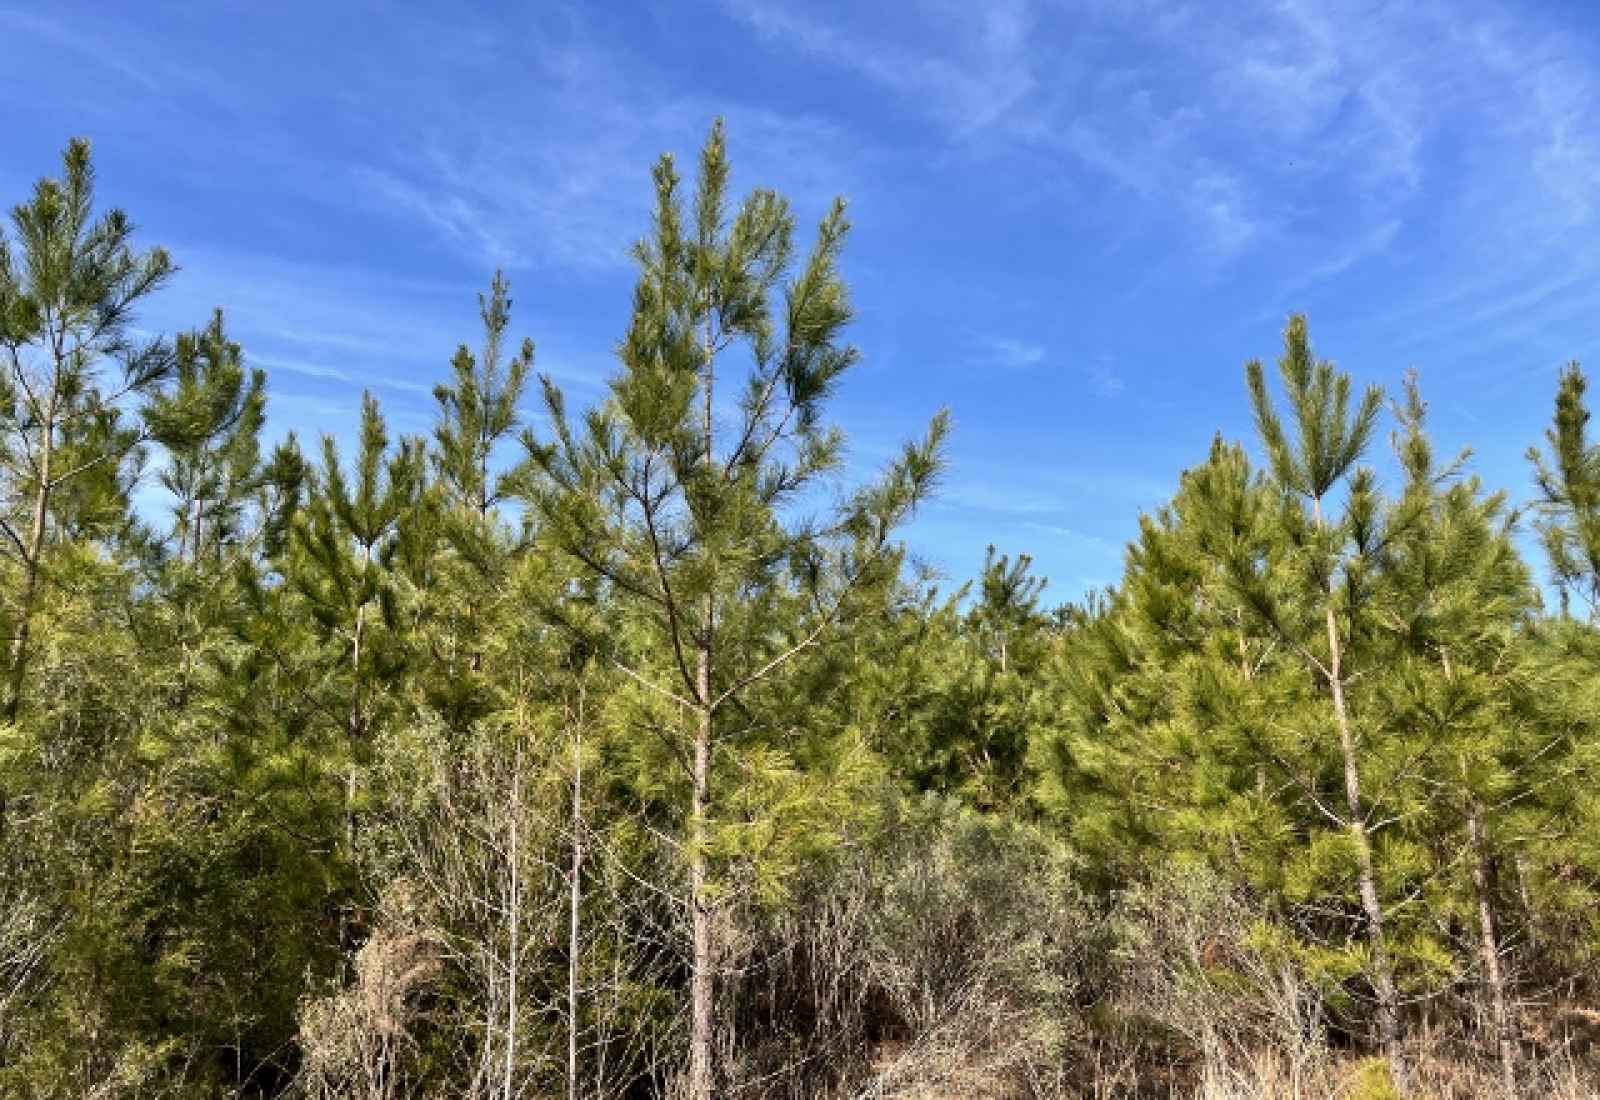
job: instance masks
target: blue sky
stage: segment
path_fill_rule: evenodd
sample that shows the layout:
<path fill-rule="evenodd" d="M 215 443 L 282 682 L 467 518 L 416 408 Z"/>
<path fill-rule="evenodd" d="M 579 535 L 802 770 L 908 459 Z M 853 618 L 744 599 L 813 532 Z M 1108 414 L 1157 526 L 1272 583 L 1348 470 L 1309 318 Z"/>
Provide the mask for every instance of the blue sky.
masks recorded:
<path fill-rule="evenodd" d="M 200 325 L 219 304 L 250 359 L 270 370 L 274 426 L 348 432 L 368 386 L 401 430 L 426 431 L 452 348 L 476 336 L 476 296 L 498 266 L 512 279 L 517 329 L 537 339 L 540 365 L 582 402 L 599 393 L 630 305 L 629 243 L 648 228 L 650 164 L 666 149 L 690 164 L 714 116 L 726 118 L 737 185 L 777 187 L 810 225 L 836 193 L 849 197 L 855 229 L 844 265 L 860 316 L 852 334 L 864 357 L 835 407 L 864 469 L 947 405 L 955 423 L 944 490 L 908 533 L 914 548 L 957 580 L 973 574 L 987 544 L 1033 555 L 1058 601 L 1115 580 L 1138 514 L 1162 504 L 1216 433 L 1250 438 L 1242 362 L 1275 354 L 1286 314 L 1307 311 L 1318 350 L 1361 379 L 1392 386 L 1417 366 L 1442 451 L 1473 445 L 1476 471 L 1520 500 L 1532 491 L 1523 454 L 1548 423 L 1559 365 L 1600 355 L 1600 8 L 1487 0 L 1154 2 L 1150 0 L 468 2 L 0 2 L 0 201 L 18 202 L 74 134 L 93 139 L 102 197 L 129 210 L 147 242 L 167 245 L 184 271 L 143 314 L 147 326 L 168 332 Z"/>

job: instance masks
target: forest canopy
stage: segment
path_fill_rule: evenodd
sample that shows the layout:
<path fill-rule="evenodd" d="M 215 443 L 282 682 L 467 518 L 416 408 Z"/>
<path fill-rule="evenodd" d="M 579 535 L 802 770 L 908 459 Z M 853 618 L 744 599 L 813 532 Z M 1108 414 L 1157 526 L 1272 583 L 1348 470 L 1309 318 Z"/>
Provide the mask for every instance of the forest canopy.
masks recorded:
<path fill-rule="evenodd" d="M 950 418 L 941 413 L 867 478 L 851 477 L 829 402 L 855 363 L 843 200 L 809 227 L 776 192 L 733 193 L 720 123 L 685 178 L 670 155 L 654 166 L 654 218 L 633 251 L 638 281 L 610 380 L 592 405 L 575 409 L 517 328 L 509 280 L 495 272 L 479 300 L 480 327 L 441 368 L 431 435 L 395 434 L 373 394 L 319 439 L 269 435 L 270 378 L 229 334 L 225 308 L 168 338 L 145 335 L 139 313 L 176 276 L 176 262 L 97 195 L 89 143 L 76 139 L 0 232 L 0 1094 L 21 1097 L 317 1097 L 1580 1096 L 1597 1081 L 1588 1041 L 1600 1016 L 1600 850 L 1595 843 L 1600 583 L 1600 446 L 1589 440 L 1585 374 L 1573 363 L 1559 376 L 1549 432 L 1528 451 L 1534 500 L 1482 484 L 1466 455 L 1437 454 L 1418 377 L 1362 390 L 1315 348 L 1305 316 L 1289 317 L 1274 361 L 1249 360 L 1242 378 L 1255 436 L 1214 442 L 1139 525 L 1116 585 L 1055 606 L 1028 558 L 997 553 L 953 592 L 917 564 L 904 525 L 937 490 Z"/>

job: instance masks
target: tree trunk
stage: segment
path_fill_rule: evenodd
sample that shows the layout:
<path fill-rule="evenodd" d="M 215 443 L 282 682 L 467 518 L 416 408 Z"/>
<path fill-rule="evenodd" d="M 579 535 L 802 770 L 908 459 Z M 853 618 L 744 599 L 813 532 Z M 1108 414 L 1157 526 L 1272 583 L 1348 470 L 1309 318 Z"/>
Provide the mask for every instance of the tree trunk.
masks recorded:
<path fill-rule="evenodd" d="M 581 879 L 584 851 L 582 804 L 582 727 L 580 718 L 574 725 L 573 754 L 573 778 L 571 812 L 572 844 L 570 875 L 569 944 L 567 1007 L 568 1012 L 567 1077 L 568 1100 L 579 1100 L 578 1062 L 580 949 Z"/>
<path fill-rule="evenodd" d="M 711 1100 L 713 1093 L 713 979 L 714 955 L 711 901 L 708 890 L 707 822 L 712 733 L 712 718 L 710 688 L 710 646 L 703 640 L 709 633 L 709 624 L 704 624 L 702 639 L 697 645 L 696 681 L 698 722 L 695 734 L 689 848 L 692 937 L 690 1065 L 687 1100 Z"/>
<path fill-rule="evenodd" d="M 28 542 L 23 562 L 24 574 L 18 601 L 17 619 L 9 655 L 4 698 L 0 705 L 0 717 L 9 722 L 15 720 L 19 712 L 31 633 L 31 620 L 37 595 L 41 563 L 47 531 L 49 502 L 53 488 L 53 449 L 55 424 L 53 412 L 42 428 L 39 475 Z"/>
<path fill-rule="evenodd" d="M 362 712 L 361 669 L 365 632 L 367 603 L 363 601 L 357 608 L 352 634 L 351 674 L 352 680 L 346 725 L 347 734 L 352 741 L 359 741 L 365 730 L 365 723 Z M 363 547 L 362 573 L 363 581 L 371 567 L 372 553 L 371 547 Z"/>
<path fill-rule="evenodd" d="M 203 499 L 197 494 L 192 502 L 188 530 L 185 534 L 189 542 L 191 564 L 198 567 L 201 558 L 203 517 Z M 179 557 L 181 561 L 184 553 L 184 543 L 180 540 Z"/>
<path fill-rule="evenodd" d="M 711 903 L 708 888 L 708 834 L 709 788 L 713 727 L 711 672 L 715 604 L 709 592 L 701 600 L 701 619 L 695 639 L 695 696 L 697 724 L 695 732 L 689 841 L 691 922 L 692 929 L 690 1065 L 687 1100 L 712 1100 L 714 1085 L 712 1054 L 714 1039 L 714 951 Z M 713 405 L 715 346 L 712 334 L 712 312 L 707 309 L 703 337 L 704 368 L 702 378 L 702 459 L 708 472 L 715 463 Z"/>
<path fill-rule="evenodd" d="M 351 746 L 352 755 L 346 780 L 345 828 L 348 851 L 354 859 L 357 827 L 356 804 L 358 789 L 358 766 L 355 748 L 365 734 L 366 723 L 362 711 L 361 661 L 363 654 L 367 605 L 364 601 L 357 608 L 352 634 L 351 674 L 352 680 L 345 730 Z M 372 557 L 371 546 L 363 547 L 363 579 L 370 568 Z"/>
<path fill-rule="evenodd" d="M 522 889 L 519 846 L 521 807 L 522 732 L 519 726 L 516 734 L 518 738 L 513 760 L 512 785 L 510 795 L 507 850 L 509 867 L 509 895 L 505 909 L 508 929 L 506 1033 L 502 1094 L 503 1100 L 515 1100 L 514 1079 L 516 1061 L 518 1010 L 518 973 L 520 965 L 520 933 Z"/>
<path fill-rule="evenodd" d="M 1525 935 L 1528 952 L 1536 956 L 1540 948 L 1539 926 L 1528 883 L 1528 871 L 1526 861 L 1521 852 L 1515 854 L 1513 864 L 1516 874 L 1518 898 L 1526 931 Z"/>
<path fill-rule="evenodd" d="M 1473 861 L 1473 884 L 1478 913 L 1481 958 L 1496 1040 L 1502 1091 L 1508 1100 L 1517 1096 L 1517 1072 L 1518 1046 L 1515 1025 L 1510 1008 L 1506 976 L 1501 963 L 1497 922 L 1493 898 L 1493 875 L 1481 813 L 1474 801 L 1469 807 L 1468 820 L 1470 850 Z"/>
<path fill-rule="evenodd" d="M 1327 675 L 1337 719 L 1349 817 L 1348 827 L 1356 850 L 1361 904 L 1367 923 L 1367 934 L 1376 1006 L 1378 1042 L 1386 1060 L 1393 1083 L 1402 1096 L 1409 1095 L 1409 1075 L 1401 1037 L 1398 993 L 1386 944 L 1384 911 L 1377 890 L 1375 867 L 1361 785 L 1357 751 L 1344 692 L 1342 653 L 1334 610 L 1330 604 L 1325 612 L 1329 652 Z"/>

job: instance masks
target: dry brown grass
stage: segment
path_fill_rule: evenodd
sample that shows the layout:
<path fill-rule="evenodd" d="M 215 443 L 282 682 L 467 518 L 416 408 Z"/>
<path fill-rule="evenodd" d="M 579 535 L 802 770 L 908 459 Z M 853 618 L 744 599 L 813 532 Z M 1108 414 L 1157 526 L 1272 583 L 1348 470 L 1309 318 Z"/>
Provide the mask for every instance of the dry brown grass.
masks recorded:
<path fill-rule="evenodd" d="M 1381 1060 L 1342 1053 L 1299 1062 L 1272 1050 L 1228 1058 L 1212 1057 L 1195 1068 L 1194 1084 L 1154 1083 L 1161 1077 L 1106 1050 L 1089 1056 L 1084 1064 L 1049 1076 L 1020 1071 L 1019 1063 L 969 1050 L 966 1058 L 952 1057 L 952 1051 L 897 1042 L 879 1048 L 874 1077 L 854 1095 L 854 1100 L 1193 1100 L 1398 1100 Z M 1501 1100 L 1494 1067 L 1418 1052 L 1414 1065 L 1415 1083 L 1409 1100 Z M 1600 1078 L 1592 1067 L 1564 1054 L 1526 1066 L 1516 1100 L 1600 1100 Z"/>
<path fill-rule="evenodd" d="M 1260 1052 L 1236 1064 L 1206 1064 L 1198 1091 L 1183 1100 L 1384 1100 L 1395 1095 L 1380 1062 L 1370 1059 L 1331 1056 L 1296 1070 L 1286 1058 L 1271 1052 Z M 1491 1100 L 1500 1096 L 1494 1067 L 1423 1055 L 1415 1063 L 1414 1100 Z M 1564 1056 L 1526 1067 L 1517 1100 L 1600 1100 L 1600 1091 L 1593 1072 Z"/>

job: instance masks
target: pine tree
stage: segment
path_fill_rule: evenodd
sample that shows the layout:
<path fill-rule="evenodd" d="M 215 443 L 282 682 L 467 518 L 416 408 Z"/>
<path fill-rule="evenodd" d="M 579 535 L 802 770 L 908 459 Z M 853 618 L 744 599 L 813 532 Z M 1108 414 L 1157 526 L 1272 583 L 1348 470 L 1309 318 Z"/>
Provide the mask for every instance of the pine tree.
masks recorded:
<path fill-rule="evenodd" d="M 1280 644 L 1259 630 L 1247 600 L 1230 581 L 1227 555 L 1216 554 L 1215 535 L 1225 530 L 1235 542 L 1234 555 L 1266 564 L 1282 554 L 1268 521 L 1274 498 L 1240 446 L 1216 440 L 1205 463 L 1185 472 L 1173 501 L 1142 520 L 1119 586 L 1071 610 L 1051 666 L 1052 695 L 1059 700 L 1032 747 L 1040 805 L 1059 817 L 1112 882 L 1136 880 L 1149 860 L 1203 854 L 1230 867 L 1262 892 L 1281 891 L 1289 854 L 1285 841 L 1298 833 L 1294 812 L 1264 793 L 1298 789 L 1284 772 L 1317 771 L 1297 745 L 1266 740 L 1259 719 L 1285 667 Z"/>
<path fill-rule="evenodd" d="M 962 586 L 942 606 L 922 609 L 912 628 L 880 643 L 880 654 L 890 646 L 902 650 L 893 658 L 861 658 L 894 678 L 888 686 L 897 708 L 893 732 L 882 747 L 900 774 L 924 789 L 960 794 L 977 806 L 991 810 L 1015 805 L 1024 787 L 1030 730 L 1040 715 L 1042 672 L 1049 650 L 1051 621 L 1038 605 L 1046 581 L 1031 572 L 1028 554 L 1013 560 L 990 547 L 976 584 Z"/>
<path fill-rule="evenodd" d="M 371 393 L 364 395 L 353 477 L 346 474 L 333 436 L 323 438 L 323 461 L 302 522 L 295 530 L 299 566 L 293 577 L 296 588 L 309 600 L 313 616 L 339 641 L 337 647 L 344 652 L 346 693 L 341 724 L 352 743 L 364 740 L 370 730 L 374 701 L 367 690 L 372 681 L 391 671 L 374 636 L 395 626 L 396 594 L 391 566 L 404 545 L 404 523 L 415 509 L 423 486 L 423 452 L 420 440 L 405 440 L 391 451 L 387 427 Z"/>
<path fill-rule="evenodd" d="M 1559 595 L 1563 613 L 1568 613 L 1574 595 L 1586 605 L 1591 619 L 1600 611 L 1600 446 L 1589 442 L 1586 429 L 1590 416 L 1584 398 L 1588 381 L 1576 361 L 1562 372 L 1558 389 L 1553 426 L 1545 431 L 1550 453 L 1548 458 L 1536 447 L 1529 449 L 1528 458 L 1534 465 L 1541 498 L 1537 502 L 1541 518 L 1537 525 Z"/>
<path fill-rule="evenodd" d="M 492 472 L 495 446 L 515 432 L 521 423 L 518 408 L 534 359 L 534 343 L 525 337 L 515 356 L 505 362 L 504 344 L 510 321 L 511 302 L 508 281 L 497 271 L 488 296 L 479 295 L 480 316 L 483 324 L 483 345 L 476 355 L 463 343 L 451 361 L 452 382 L 436 386 L 433 393 L 440 406 L 435 438 L 434 464 L 453 504 L 484 517 L 505 497 L 503 479 Z"/>
<path fill-rule="evenodd" d="M 401 700 L 399 685 L 408 660 L 409 622 L 404 612 L 413 602 L 418 559 L 428 558 L 431 531 L 425 517 L 431 502 L 426 480 L 423 440 L 405 437 L 394 447 L 375 398 L 364 393 L 357 447 L 351 470 L 346 472 L 334 437 L 324 435 L 322 460 L 314 474 L 306 505 L 290 529 L 289 552 L 283 566 L 288 590 L 261 592 L 260 630 L 270 633 L 259 640 L 317 709 L 319 722 L 342 733 L 342 746 L 322 753 L 315 766 L 331 773 L 344 757 L 344 824 L 347 851 L 354 846 L 358 816 L 359 765 L 370 752 L 374 727 L 381 715 L 394 712 Z"/>
<path fill-rule="evenodd" d="M 1383 506 L 1372 471 L 1356 466 L 1368 447 L 1381 401 L 1371 388 L 1352 406 L 1349 378 L 1313 355 L 1303 317 L 1290 319 L 1278 365 L 1287 408 L 1275 407 L 1260 362 L 1247 364 L 1247 383 L 1268 461 L 1265 474 L 1255 472 L 1241 449 L 1218 441 L 1206 463 L 1187 473 L 1172 505 L 1144 521 L 1120 589 L 1066 639 L 1068 719 L 1045 746 L 1046 804 L 1087 796 L 1093 811 L 1079 828 L 1114 850 L 1118 825 L 1171 852 L 1195 851 L 1243 871 L 1256 888 L 1322 912 L 1337 911 L 1347 880 L 1354 885 L 1364 950 L 1314 951 L 1315 965 L 1342 979 L 1364 971 L 1373 991 L 1378 1040 L 1398 1084 L 1405 1083 L 1395 959 L 1374 834 L 1383 820 L 1373 788 L 1392 799 L 1404 796 L 1404 753 L 1392 751 L 1394 736 L 1380 726 L 1368 690 L 1384 658 L 1375 642 L 1380 605 L 1379 558 L 1384 539 Z"/>
<path fill-rule="evenodd" d="M 238 344 L 228 339 L 220 310 L 207 328 L 178 336 L 175 352 L 176 368 L 172 386 L 154 395 L 143 411 L 147 432 L 166 451 L 156 481 L 174 498 L 170 556 L 156 574 L 162 597 L 152 617 L 170 632 L 179 655 L 174 703 L 183 708 L 201 655 L 237 617 L 239 598 L 237 569 L 255 570 L 265 523 L 262 495 L 268 484 L 259 444 L 266 411 L 265 374 L 260 369 L 246 373 Z"/>
<path fill-rule="evenodd" d="M 840 466 L 842 435 L 822 421 L 823 405 L 858 354 L 841 340 L 852 311 L 836 266 L 847 228 L 841 201 L 823 219 L 811 254 L 795 265 L 792 214 L 778 195 L 759 189 L 730 212 L 727 161 L 720 122 L 703 148 L 698 186 L 688 202 L 670 156 L 657 164 L 655 232 L 634 249 L 640 271 L 631 323 L 620 348 L 623 370 L 611 380 L 609 398 L 574 424 L 554 383 L 543 381 L 555 439 L 548 447 L 530 439 L 544 479 L 529 491 L 548 540 L 603 583 L 607 598 L 626 610 L 628 626 L 598 640 L 601 654 L 663 705 L 688 776 L 684 831 L 691 929 L 688 1097 L 709 1100 L 717 1072 L 712 1062 L 719 897 L 714 862 L 726 792 L 720 782 L 763 723 L 746 705 L 752 696 L 857 613 L 863 591 L 883 581 L 893 566 L 892 532 L 932 486 L 946 421 L 939 416 L 925 441 L 908 446 L 877 483 L 851 492 L 826 523 L 799 518 Z M 781 753 L 771 749 L 757 758 L 782 771 Z M 743 385 L 728 377 L 743 356 Z"/>
<path fill-rule="evenodd" d="M 171 370 L 171 348 L 160 339 L 142 343 L 134 339 L 134 309 L 168 279 L 175 268 L 160 247 L 138 254 L 130 244 L 135 227 L 119 208 L 94 216 L 94 178 L 88 142 L 75 139 L 65 151 L 61 178 L 39 180 L 32 199 L 12 210 L 13 238 L 0 235 L 0 420 L 5 427 L 0 456 L 6 498 L 0 520 L 4 549 L 20 569 L 12 607 L 0 719 L 15 720 L 22 702 L 36 605 L 47 576 L 47 553 L 65 526 L 77 523 L 89 507 L 103 526 L 106 505 L 124 515 L 122 465 L 134 456 L 143 434 L 123 421 L 121 403 L 150 393 Z M 75 510 L 63 513 L 62 503 L 76 490 Z M 106 379 L 109 367 L 116 367 L 121 377 Z"/>
<path fill-rule="evenodd" d="M 425 698 L 459 727 L 484 714 L 491 706 L 489 684 L 493 678 L 483 666 L 496 614 L 493 604 L 510 599 L 510 576 L 529 545 L 527 537 L 517 537 L 498 511 L 519 473 L 508 469 L 496 449 L 512 440 L 522 425 L 519 407 L 533 363 L 534 345 L 527 337 L 508 361 L 505 347 L 512 306 L 507 280 L 497 272 L 487 295 L 478 296 L 483 342 L 476 354 L 463 343 L 451 362 L 452 379 L 434 388 L 438 409 L 431 455 L 440 503 L 439 532 L 447 551 L 439 556 L 428 596 L 430 633 L 427 650 L 433 657 L 424 687 Z"/>
<path fill-rule="evenodd" d="M 1383 564 L 1386 583 L 1395 591 L 1385 629 L 1396 644 L 1381 681 L 1393 724 L 1406 734 L 1438 793 L 1430 802 L 1433 815 L 1416 815 L 1414 827 L 1460 840 L 1442 847 L 1463 852 L 1471 887 L 1464 910 L 1476 928 L 1476 954 L 1505 1097 L 1517 1096 L 1519 1036 L 1514 1017 L 1511 981 L 1504 964 L 1504 925 L 1494 869 L 1503 843 L 1494 835 L 1507 806 L 1526 801 L 1549 784 L 1569 757 L 1546 723 L 1528 721 L 1539 708 L 1526 694 L 1536 677 L 1523 627 L 1536 605 L 1530 579 L 1514 547 L 1503 494 L 1483 494 L 1477 478 L 1459 476 L 1468 453 L 1440 468 L 1425 430 L 1425 409 L 1414 373 L 1406 378 L 1406 400 L 1396 410 L 1400 425 L 1394 444 L 1406 481 L 1388 522 L 1393 533 Z M 1445 877 L 1451 897 L 1440 898 L 1442 909 L 1461 896 L 1459 874 Z"/>
<path fill-rule="evenodd" d="M 1271 483 L 1286 501 L 1279 515 L 1293 589 L 1279 591 L 1256 563 L 1223 540 L 1218 545 L 1227 556 L 1229 578 L 1257 619 L 1297 656 L 1328 691 L 1343 778 L 1342 827 L 1347 831 L 1356 866 L 1375 1000 L 1378 1040 L 1396 1084 L 1405 1093 L 1409 1077 L 1401 1036 L 1400 1001 L 1388 929 L 1389 915 L 1380 894 L 1373 836 L 1376 821 L 1372 795 L 1364 782 L 1367 738 L 1350 699 L 1351 685 L 1362 670 L 1351 653 L 1372 614 L 1374 559 L 1381 537 L 1375 475 L 1357 464 L 1367 449 L 1381 404 L 1381 392 L 1369 386 L 1352 411 L 1349 377 L 1314 355 L 1303 316 L 1293 316 L 1285 332 L 1285 350 L 1278 362 L 1293 438 L 1269 393 L 1261 362 L 1247 364 L 1247 376 L 1257 428 L 1266 450 Z M 1330 495 L 1343 484 L 1348 491 L 1342 516 L 1326 514 Z"/>
<path fill-rule="evenodd" d="M 228 338 L 220 309 L 205 329 L 180 335 L 176 343 L 174 385 L 153 397 L 143 412 L 150 436 L 167 450 L 167 461 L 157 480 L 175 498 L 174 519 L 175 559 L 192 567 L 219 557 L 223 547 L 251 536 L 244 528 L 245 514 L 264 485 L 260 441 L 266 412 L 265 373 L 258 369 L 245 372 L 239 345 Z"/>
<path fill-rule="evenodd" d="M 1532 583 L 1511 539 L 1513 513 L 1462 469 L 1468 455 L 1441 465 L 1426 434 L 1424 405 L 1413 377 L 1395 411 L 1400 491 L 1379 495 L 1370 472 L 1352 471 L 1339 508 L 1318 510 L 1281 456 L 1274 477 L 1254 472 L 1241 449 L 1217 442 L 1207 462 L 1186 473 L 1174 502 L 1143 521 L 1120 586 L 1069 616 L 1053 678 L 1063 704 L 1034 747 L 1040 805 L 1060 817 L 1113 885 L 1141 881 L 1140 861 L 1205 858 L 1281 912 L 1281 941 L 1311 976 L 1327 979 L 1335 1012 L 1348 1008 L 1339 986 L 1363 975 L 1378 992 L 1370 900 L 1376 896 L 1394 990 L 1436 998 L 1470 972 L 1480 993 L 1464 1018 L 1481 1021 L 1506 1095 L 1520 1088 L 1517 967 L 1533 965 L 1534 925 L 1585 903 L 1573 866 L 1588 865 L 1577 840 L 1590 767 L 1583 677 L 1573 675 L 1570 632 L 1538 628 Z M 1340 438 L 1336 379 L 1327 373 L 1322 400 L 1291 401 L 1291 425 L 1318 418 L 1324 438 Z M 1316 391 L 1317 363 L 1290 325 L 1290 395 Z M 1366 945 L 1353 951 L 1338 946 L 1349 883 Z M 1350 740 L 1342 738 L 1330 673 L 1338 653 Z M 1268 424 L 1262 435 L 1285 449 L 1290 431 Z M 1351 823 L 1364 824 L 1370 858 L 1362 860 Z M 1295 416 L 1301 403 L 1334 415 Z"/>

